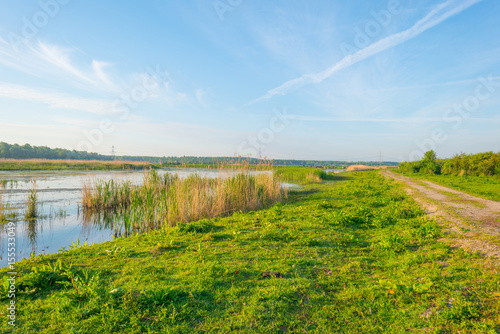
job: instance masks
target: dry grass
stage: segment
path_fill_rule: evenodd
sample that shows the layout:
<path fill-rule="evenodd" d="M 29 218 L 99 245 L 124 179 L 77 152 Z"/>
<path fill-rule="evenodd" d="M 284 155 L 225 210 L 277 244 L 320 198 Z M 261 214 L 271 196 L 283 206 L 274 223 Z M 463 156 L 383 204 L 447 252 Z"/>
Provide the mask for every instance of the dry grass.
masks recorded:
<path fill-rule="evenodd" d="M 120 165 L 124 163 L 135 165 L 150 165 L 153 163 L 141 161 L 127 161 L 115 160 L 111 161 L 101 160 L 86 160 L 64 159 L 20 159 L 0 158 L 0 163 L 21 163 L 25 162 L 32 163 L 49 163 L 56 164 L 60 163 L 73 164 L 82 164 L 80 163 L 90 164 L 94 163 L 101 164 Z"/>
<path fill-rule="evenodd" d="M 151 167 L 153 164 L 149 162 L 137 161 L 112 161 L 90 160 L 53 159 L 4 159 L 0 159 L 0 170 L 20 170 L 24 169 L 28 170 L 47 169 L 138 169 Z"/>
<path fill-rule="evenodd" d="M 347 167 L 347 171 L 367 171 L 381 169 L 387 169 L 387 166 L 376 166 L 358 165 L 351 165 Z"/>
<path fill-rule="evenodd" d="M 122 182 L 108 181 L 88 181 L 83 188 L 82 206 L 86 209 L 98 213 L 112 210 L 118 213 L 126 231 L 144 231 L 193 221 L 205 218 L 228 215 L 236 211 L 244 212 L 261 209 L 274 204 L 287 196 L 286 190 L 282 189 L 279 181 L 271 174 L 266 173 L 254 175 L 247 173 L 237 173 L 227 177 L 211 178 L 193 175 L 181 180 L 177 175 L 167 174 L 159 175 L 154 169 L 145 173 L 143 183 L 139 185 L 134 185 L 129 181 Z"/>

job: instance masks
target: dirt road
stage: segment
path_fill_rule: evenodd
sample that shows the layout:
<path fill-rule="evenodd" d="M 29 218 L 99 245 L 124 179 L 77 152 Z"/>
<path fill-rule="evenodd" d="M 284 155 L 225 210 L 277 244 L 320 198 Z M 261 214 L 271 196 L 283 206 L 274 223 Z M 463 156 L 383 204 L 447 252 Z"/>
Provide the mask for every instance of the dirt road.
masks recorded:
<path fill-rule="evenodd" d="M 452 244 L 471 251 L 477 251 L 500 262 L 500 202 L 493 201 L 480 198 L 424 180 L 418 180 L 400 175 L 389 171 L 381 171 L 382 175 L 389 177 L 403 184 L 407 192 L 427 211 L 429 216 L 435 218 L 445 226 L 446 233 L 452 234 Z"/>

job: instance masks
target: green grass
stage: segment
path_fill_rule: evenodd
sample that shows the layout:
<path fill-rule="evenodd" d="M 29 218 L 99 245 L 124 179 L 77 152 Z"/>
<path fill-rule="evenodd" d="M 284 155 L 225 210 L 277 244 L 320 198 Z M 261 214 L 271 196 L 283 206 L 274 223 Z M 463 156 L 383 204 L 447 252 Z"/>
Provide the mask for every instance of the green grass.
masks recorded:
<path fill-rule="evenodd" d="M 430 181 L 436 183 L 461 191 L 480 197 L 496 201 L 500 201 L 500 178 L 497 176 L 474 176 L 466 175 L 462 176 L 450 175 L 440 175 L 418 174 L 402 174 L 411 177 Z M 397 169 L 395 172 L 399 172 Z"/>
<path fill-rule="evenodd" d="M 333 180 L 334 176 L 328 173 L 323 170 L 317 168 L 307 167 L 275 167 L 274 170 L 275 175 L 283 181 L 285 182 L 302 184 L 317 183 L 327 180 Z"/>
<path fill-rule="evenodd" d="M 303 191 L 292 193 L 287 203 L 275 205 L 269 209 L 235 214 L 229 217 L 207 219 L 145 234 L 86 247 L 75 243 L 69 251 L 54 255 L 37 257 L 17 264 L 17 333 L 374 333 L 500 333 L 500 272 L 482 257 L 448 245 L 439 225 L 423 217 L 423 211 L 396 183 L 379 176 L 376 172 L 350 173 L 351 179 L 305 186 Z M 3 308 L 1 331 L 11 331 Z M 8 304 L 4 287 L 2 303 Z M 5 278 L 7 270 L 3 269 L 0 274 Z"/>

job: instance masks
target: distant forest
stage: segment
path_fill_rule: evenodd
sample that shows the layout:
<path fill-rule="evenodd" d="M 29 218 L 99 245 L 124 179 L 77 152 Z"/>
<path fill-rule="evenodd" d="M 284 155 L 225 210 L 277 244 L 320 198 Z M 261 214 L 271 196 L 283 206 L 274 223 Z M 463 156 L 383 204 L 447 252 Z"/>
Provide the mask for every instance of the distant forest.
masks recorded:
<path fill-rule="evenodd" d="M 61 159 L 84 160 L 95 160 L 110 161 L 114 160 L 131 161 L 146 161 L 159 164 L 178 165 L 200 164 L 204 165 L 228 163 L 236 163 L 240 159 L 233 157 L 196 157 L 192 156 L 174 157 L 132 156 L 121 156 L 103 155 L 96 153 L 90 153 L 83 151 L 70 150 L 58 148 L 53 149 L 45 146 L 32 146 L 28 144 L 22 145 L 0 142 L 0 158 L 9 159 Z M 278 165 L 337 167 L 355 164 L 397 166 L 398 162 L 390 162 L 386 161 L 380 162 L 376 162 L 372 161 L 368 162 L 356 161 L 358 162 L 335 161 L 297 160 L 270 160 L 271 164 Z M 263 160 L 254 158 L 241 158 L 251 164 L 259 164 Z"/>

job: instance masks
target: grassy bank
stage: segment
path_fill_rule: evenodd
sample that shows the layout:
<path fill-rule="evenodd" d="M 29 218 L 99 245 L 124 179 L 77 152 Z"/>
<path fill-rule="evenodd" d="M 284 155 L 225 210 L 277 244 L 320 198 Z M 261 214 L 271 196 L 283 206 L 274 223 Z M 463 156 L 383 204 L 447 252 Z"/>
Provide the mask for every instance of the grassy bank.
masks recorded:
<path fill-rule="evenodd" d="M 138 170 L 155 167 L 152 163 L 146 162 L 120 161 L 81 160 L 60 160 L 38 159 L 28 159 L 24 160 L 20 159 L 0 159 L 0 169 L 5 171 L 10 170 Z"/>
<path fill-rule="evenodd" d="M 424 218 L 422 210 L 395 183 L 380 176 L 375 172 L 354 173 L 340 181 L 307 186 L 302 192 L 292 193 L 288 201 L 265 210 L 234 214 L 230 217 L 207 219 L 87 247 L 75 243 L 70 251 L 50 256 L 41 256 L 16 264 L 16 281 L 17 333 L 199 333 L 232 332 L 249 333 L 394 333 L 413 332 L 456 333 L 460 332 L 489 333 L 500 332 L 500 293 L 498 268 L 480 256 L 449 246 L 445 240 L 455 235 L 443 235 L 437 224 Z M 10 331 L 4 307 L 0 327 L 5 333 Z M 4 287 L 2 303 L 8 304 Z M 3 269 L 0 274 L 5 278 L 7 270 Z"/>
<path fill-rule="evenodd" d="M 442 175 L 420 174 L 414 174 L 404 173 L 400 170 L 393 170 L 394 172 L 414 178 L 426 180 L 452 188 L 461 191 L 480 197 L 497 201 L 500 201 L 500 177 L 496 176 L 479 176 L 465 175 L 461 176 L 453 175 Z"/>
<path fill-rule="evenodd" d="M 274 168 L 274 174 L 284 182 L 293 183 L 304 184 L 317 183 L 328 180 L 333 180 L 334 176 L 331 174 L 329 174 L 323 170 L 317 168 L 307 167 L 284 167 L 278 166 Z"/>

